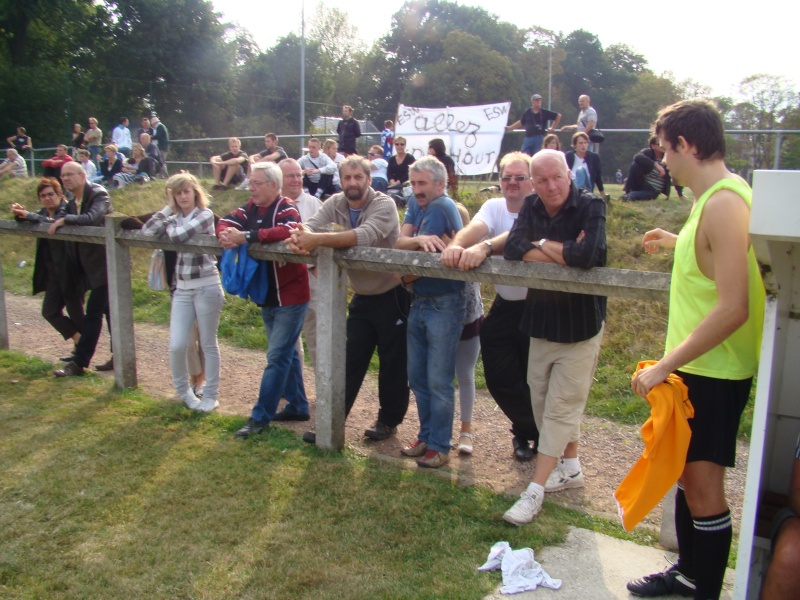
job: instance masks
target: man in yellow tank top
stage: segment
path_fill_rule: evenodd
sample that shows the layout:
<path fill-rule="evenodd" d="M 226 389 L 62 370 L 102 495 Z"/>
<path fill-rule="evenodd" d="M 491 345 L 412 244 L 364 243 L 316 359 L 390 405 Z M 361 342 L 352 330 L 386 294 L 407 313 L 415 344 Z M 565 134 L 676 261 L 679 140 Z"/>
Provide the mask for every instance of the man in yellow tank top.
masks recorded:
<path fill-rule="evenodd" d="M 675 248 L 666 349 L 663 358 L 651 367 L 639 371 L 632 381 L 633 392 L 643 397 L 675 371 L 686 382 L 696 415 L 689 421 L 692 437 L 675 501 L 675 520 L 679 549 L 679 562 L 665 571 L 630 582 L 627 587 L 636 596 L 650 597 L 673 594 L 706 599 L 719 597 L 731 542 L 731 518 L 724 491 L 725 468 L 734 466 L 736 439 L 740 417 L 747 400 L 757 365 L 763 319 L 765 292 L 749 237 L 751 190 L 742 179 L 728 171 L 724 163 L 725 141 L 722 119 L 714 106 L 706 101 L 684 101 L 661 110 L 654 128 L 665 151 L 665 162 L 676 184 L 690 187 L 697 200 L 679 236 L 657 228 L 644 234 L 643 245 L 648 252 L 656 252 L 661 248 Z"/>

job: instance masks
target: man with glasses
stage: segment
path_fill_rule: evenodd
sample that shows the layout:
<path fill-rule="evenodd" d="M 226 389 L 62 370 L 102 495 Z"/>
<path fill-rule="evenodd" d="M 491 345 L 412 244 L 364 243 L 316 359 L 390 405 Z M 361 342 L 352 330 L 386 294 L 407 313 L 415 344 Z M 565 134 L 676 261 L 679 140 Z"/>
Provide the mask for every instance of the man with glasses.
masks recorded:
<path fill-rule="evenodd" d="M 264 276 L 267 281 L 266 298 L 258 300 L 268 340 L 267 364 L 263 372 L 258 398 L 247 424 L 235 433 L 243 438 L 262 433 L 271 421 L 306 421 L 310 419 L 308 402 L 305 391 L 299 354 L 295 346 L 301 331 L 309 300 L 309 290 L 307 268 L 304 264 L 269 261 L 260 261 L 255 276 Z M 300 215 L 294 202 L 281 195 L 283 180 L 281 168 L 273 162 L 263 162 L 253 165 L 250 177 L 250 199 L 247 204 L 222 217 L 217 226 L 217 233 L 221 246 L 227 250 L 249 243 L 269 243 L 287 240 L 300 221 Z M 281 397 L 286 397 L 287 404 L 281 413 L 277 411 Z"/>
<path fill-rule="evenodd" d="M 527 372 L 530 338 L 519 330 L 519 325 L 524 311 L 527 288 L 497 285 L 495 299 L 480 331 L 481 351 L 487 387 L 498 405 L 511 422 L 512 442 L 515 459 L 522 461 L 531 461 L 539 437 L 533 415 L 527 378 Z M 502 197 L 487 200 L 469 224 L 458 233 L 442 254 L 441 261 L 447 267 L 467 270 L 476 268 L 492 255 L 502 256 L 508 234 L 518 216 L 526 196 L 532 194 L 532 185 L 529 173 L 530 157 L 522 152 L 513 152 L 504 156 L 500 163 L 500 177 Z"/>

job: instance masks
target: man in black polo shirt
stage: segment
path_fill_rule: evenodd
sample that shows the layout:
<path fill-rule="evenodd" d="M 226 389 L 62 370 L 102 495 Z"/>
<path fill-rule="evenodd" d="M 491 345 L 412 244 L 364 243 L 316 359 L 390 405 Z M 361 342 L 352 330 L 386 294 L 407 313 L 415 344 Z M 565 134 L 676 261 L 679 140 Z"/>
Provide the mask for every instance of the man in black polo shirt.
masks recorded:
<path fill-rule="evenodd" d="M 518 526 L 530 522 L 541 510 L 544 493 L 584 486 L 584 480 L 578 459 L 578 445 L 581 419 L 591 385 L 601 344 L 606 310 L 606 297 L 594 295 L 529 289 L 520 329 L 531 337 L 527 376 L 535 422 L 540 433 L 536 471 L 532 482 L 511 509 L 504 514 L 505 520 Z M 504 248 L 504 257 L 508 260 L 553 263 L 586 269 L 606 265 L 605 203 L 603 199 L 574 185 L 563 154 L 554 150 L 541 150 L 531 160 L 531 172 L 535 193 L 526 198 Z"/>
<path fill-rule="evenodd" d="M 558 126 L 561 119 L 561 114 L 546 109 L 542 109 L 542 96 L 534 93 L 531 97 L 531 107 L 525 110 L 525 111 L 518 121 L 504 128 L 508 131 L 515 129 L 521 125 L 525 128 L 526 133 L 521 150 L 522 152 L 532 156 L 541 149 L 545 133 L 553 133 Z"/>

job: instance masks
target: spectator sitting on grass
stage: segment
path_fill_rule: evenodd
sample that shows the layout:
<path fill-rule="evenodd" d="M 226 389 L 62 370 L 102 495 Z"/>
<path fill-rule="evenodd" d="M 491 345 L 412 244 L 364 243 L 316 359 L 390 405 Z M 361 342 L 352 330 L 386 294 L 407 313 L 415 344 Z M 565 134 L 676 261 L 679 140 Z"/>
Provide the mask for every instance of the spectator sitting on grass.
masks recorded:
<path fill-rule="evenodd" d="M 241 151 L 241 141 L 237 138 L 233 137 L 228 139 L 228 145 L 229 151 L 221 155 L 215 155 L 210 158 L 214 176 L 214 185 L 212 189 L 217 190 L 225 190 L 234 187 L 245 179 L 247 175 L 248 156 L 246 152 Z"/>
<path fill-rule="evenodd" d="M 61 167 L 67 162 L 73 161 L 73 158 L 68 154 L 68 146 L 61 144 L 56 147 L 56 152 L 54 156 L 42 162 L 45 177 L 54 177 L 60 180 Z"/>
<path fill-rule="evenodd" d="M 138 143 L 133 145 L 131 152 L 132 156 L 122 164 L 122 171 L 113 176 L 114 187 L 123 187 L 128 184 L 136 182 L 145 183 L 156 176 L 156 169 L 154 161 L 146 155 L 143 147 Z"/>
<path fill-rule="evenodd" d="M 387 168 L 388 164 L 387 160 L 383 158 L 384 153 L 380 145 L 373 145 L 370 149 L 368 156 L 372 173 L 372 182 L 371 186 L 375 191 L 382 192 L 386 192 L 388 188 Z"/>
<path fill-rule="evenodd" d="M 105 184 L 111 184 L 115 176 L 122 171 L 123 160 L 118 153 L 117 145 L 109 144 L 104 147 L 105 158 L 100 162 L 100 173 L 99 180 Z"/>
<path fill-rule="evenodd" d="M 84 169 L 88 181 L 94 182 L 97 175 L 97 167 L 90 159 L 90 152 L 86 149 L 82 149 L 78 150 L 78 157 L 77 159 L 79 163 Z"/>
<path fill-rule="evenodd" d="M 5 177 L 13 178 L 14 177 L 27 177 L 27 166 L 24 159 L 20 156 L 14 148 L 8 148 L 6 151 L 6 158 L 0 165 L 0 178 Z"/>

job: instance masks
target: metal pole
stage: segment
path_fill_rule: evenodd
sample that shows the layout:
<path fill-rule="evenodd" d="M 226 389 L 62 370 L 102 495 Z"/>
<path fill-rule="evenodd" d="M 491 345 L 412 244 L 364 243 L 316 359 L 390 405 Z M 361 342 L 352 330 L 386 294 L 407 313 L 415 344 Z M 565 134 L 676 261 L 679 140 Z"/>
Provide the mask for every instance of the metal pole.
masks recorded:
<path fill-rule="evenodd" d="M 782 140 L 782 136 L 779 130 L 776 134 L 774 160 L 773 169 L 778 170 L 780 167 L 780 159 Z"/>
<path fill-rule="evenodd" d="M 304 0 L 301 4 L 301 40 L 300 73 L 300 127 L 299 129 L 301 137 L 305 135 L 305 112 L 304 108 L 305 102 L 305 31 L 304 8 Z"/>
<path fill-rule="evenodd" d="M 549 64 L 548 87 L 548 110 L 551 110 L 551 103 L 552 81 L 552 50 L 553 48 L 551 44 L 549 47 Z"/>

